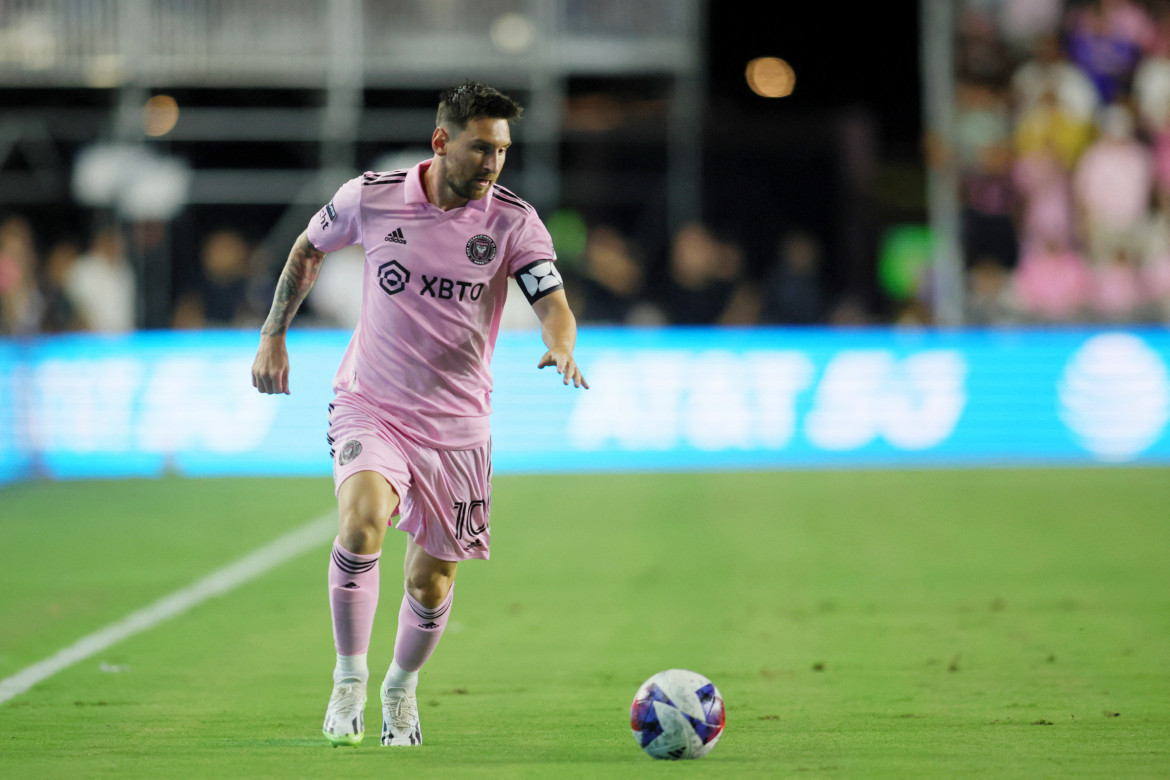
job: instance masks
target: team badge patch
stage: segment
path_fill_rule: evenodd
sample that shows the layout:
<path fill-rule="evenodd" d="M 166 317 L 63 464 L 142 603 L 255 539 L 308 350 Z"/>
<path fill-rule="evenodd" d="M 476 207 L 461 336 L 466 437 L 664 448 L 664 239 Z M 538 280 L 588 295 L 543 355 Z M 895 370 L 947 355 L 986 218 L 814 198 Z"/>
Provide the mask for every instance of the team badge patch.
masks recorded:
<path fill-rule="evenodd" d="M 479 234 L 470 239 L 467 243 L 465 250 L 468 258 L 476 265 L 487 265 L 495 258 L 497 251 L 497 246 L 495 242 L 491 237 L 484 234 Z"/>
<path fill-rule="evenodd" d="M 342 466 L 346 465 L 357 457 L 362 452 L 362 446 L 360 441 L 356 440 L 350 440 L 343 446 L 338 459 L 338 463 Z"/>

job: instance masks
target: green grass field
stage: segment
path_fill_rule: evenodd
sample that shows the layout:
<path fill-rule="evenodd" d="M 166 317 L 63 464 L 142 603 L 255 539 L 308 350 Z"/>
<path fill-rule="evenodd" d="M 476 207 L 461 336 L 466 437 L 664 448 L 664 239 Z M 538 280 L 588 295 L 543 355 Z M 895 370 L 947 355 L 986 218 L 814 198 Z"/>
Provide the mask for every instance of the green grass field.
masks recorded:
<path fill-rule="evenodd" d="M 358 748 L 330 748 L 319 731 L 331 684 L 332 652 L 325 581 L 329 540 L 255 580 L 69 667 L 0 706 L 0 777 L 288 778 L 413 777 L 1168 777 L 1170 761 L 1170 469 L 1118 469 L 733 473 L 498 477 L 494 486 L 493 561 L 462 566 L 451 624 L 419 687 L 425 745 L 408 751 L 379 748 L 376 690 L 367 709 L 368 742 Z M 17 484 L 0 490 L 0 680 L 333 509 L 329 480 L 173 480 Z M 628 729 L 628 701 L 646 676 L 670 666 L 692 668 L 715 680 L 727 700 L 727 731 L 711 755 L 695 763 L 654 762 L 639 751 Z M 383 565 L 382 606 L 371 652 L 372 678 L 380 679 L 392 649 L 403 538 L 392 533 Z"/>

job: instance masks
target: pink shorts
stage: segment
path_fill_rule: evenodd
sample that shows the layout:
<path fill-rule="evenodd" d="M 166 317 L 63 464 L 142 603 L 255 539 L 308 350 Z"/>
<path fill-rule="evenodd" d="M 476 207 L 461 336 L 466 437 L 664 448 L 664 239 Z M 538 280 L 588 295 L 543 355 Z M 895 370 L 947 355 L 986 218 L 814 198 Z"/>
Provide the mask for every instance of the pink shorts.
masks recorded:
<path fill-rule="evenodd" d="M 330 405 L 329 434 L 336 494 L 347 477 L 359 471 L 371 471 L 381 474 L 397 492 L 400 502 L 395 514 L 400 516 L 397 528 L 406 532 L 431 555 L 442 560 L 455 561 L 490 558 L 491 442 L 471 450 L 440 450 L 422 446 L 400 432 L 372 407 L 348 396 L 338 398 Z"/>

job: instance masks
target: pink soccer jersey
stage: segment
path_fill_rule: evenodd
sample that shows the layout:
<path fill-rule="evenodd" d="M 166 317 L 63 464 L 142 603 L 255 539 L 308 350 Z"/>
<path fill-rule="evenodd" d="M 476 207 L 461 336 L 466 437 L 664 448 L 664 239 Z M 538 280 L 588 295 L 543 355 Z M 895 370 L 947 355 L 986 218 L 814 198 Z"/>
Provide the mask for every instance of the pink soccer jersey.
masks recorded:
<path fill-rule="evenodd" d="M 404 432 L 426 446 L 439 449 L 470 449 L 489 440 L 491 376 L 490 364 L 507 289 L 507 275 L 515 274 L 530 303 L 561 287 L 551 238 L 532 206 L 497 184 L 486 197 L 445 212 L 427 201 L 421 175 L 431 163 L 429 159 L 408 170 L 366 174 L 346 182 L 310 222 L 307 235 L 314 248 L 327 253 L 358 243 L 365 248 L 364 290 L 360 319 L 334 380 L 335 393 L 351 392 L 377 406 Z"/>

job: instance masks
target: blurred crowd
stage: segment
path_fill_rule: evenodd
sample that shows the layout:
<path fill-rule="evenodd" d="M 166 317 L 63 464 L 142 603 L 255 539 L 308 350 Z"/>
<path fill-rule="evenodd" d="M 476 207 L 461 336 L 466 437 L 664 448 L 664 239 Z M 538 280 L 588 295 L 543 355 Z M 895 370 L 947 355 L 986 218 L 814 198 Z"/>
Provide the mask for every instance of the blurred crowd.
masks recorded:
<path fill-rule="evenodd" d="M 1170 3 L 1165 0 L 969 0 L 962 6 L 957 51 L 956 136 L 953 148 L 928 147 L 935 155 L 948 154 L 959 170 L 962 206 L 961 241 L 967 272 L 967 320 L 970 324 L 1099 322 L 1103 323 L 1170 322 Z"/>
<path fill-rule="evenodd" d="M 663 259 L 645 258 L 636 243 L 611 226 L 600 224 L 588 227 L 581 252 L 562 255 L 559 263 L 571 305 L 582 322 L 617 325 L 689 325 L 822 324 L 837 316 L 822 278 L 823 246 L 812 234 L 795 229 L 782 236 L 762 276 L 749 261 L 741 244 L 698 221 L 682 225 L 673 235 Z"/>
<path fill-rule="evenodd" d="M 962 254 L 966 274 L 965 321 L 971 324 L 1170 322 L 1170 0 L 961 0 L 957 19 L 955 133 L 949 144 L 928 137 L 927 164 L 950 163 L 959 174 Z M 929 273 L 908 301 L 895 301 L 892 313 L 856 291 L 839 290 L 824 237 L 798 227 L 782 231 L 768 256 L 750 257 L 733 235 L 699 222 L 681 225 L 651 257 L 642 244 L 612 224 L 579 220 L 578 240 L 566 242 L 553 230 L 571 304 L 583 323 L 636 325 L 865 324 L 870 322 L 929 323 Z M 283 257 L 271 257 L 235 229 L 219 229 L 200 237 L 193 271 L 163 274 L 167 295 L 161 306 L 142 287 L 160 280 L 150 269 L 173 262 L 164 248 L 134 225 L 129 235 L 112 225 L 98 228 L 84 241 L 46 242 L 23 216 L 0 213 L 0 335 L 71 331 L 122 332 L 146 326 L 180 328 L 259 327 L 268 309 Z M 352 250 L 337 253 L 327 262 L 299 321 L 305 325 L 352 327 L 360 309 L 362 254 Z M 534 327 L 535 319 L 519 295 L 512 295 L 503 327 Z"/>
<path fill-rule="evenodd" d="M 60 240 L 41 251 L 30 223 L 22 216 L 12 214 L 0 220 L 0 335 L 23 335 L 85 331 L 116 334 L 141 328 L 145 301 L 141 281 L 146 275 L 141 264 L 167 258 L 144 256 L 141 263 L 132 262 L 123 230 L 115 225 L 98 227 L 86 245 L 70 239 Z M 230 229 L 212 232 L 202 243 L 197 278 L 182 283 L 167 315 L 167 325 L 176 328 L 235 327 L 259 325 L 269 305 L 275 280 L 252 246 L 240 234 Z M 149 226 L 138 226 L 140 247 L 149 249 L 152 240 Z"/>
<path fill-rule="evenodd" d="M 560 253 L 559 264 L 574 309 L 582 323 L 625 325 L 781 324 L 858 323 L 865 317 L 850 299 L 834 305 L 823 282 L 823 246 L 812 234 L 797 229 L 783 235 L 763 276 L 749 268 L 742 247 L 699 222 L 684 225 L 675 233 L 663 258 L 646 258 L 635 241 L 605 223 L 582 228 L 580 245 Z M 98 228 L 85 246 L 68 239 L 42 248 L 29 222 L 18 214 L 0 218 L 0 335 L 88 331 L 119 334 L 142 327 L 145 302 L 141 281 L 149 275 L 143 264 L 169 262 L 163 251 L 156 256 L 128 250 L 128 239 L 116 225 Z M 282 259 L 274 260 L 234 229 L 218 229 L 203 238 L 195 271 L 172 281 L 173 292 L 163 326 L 178 329 L 259 327 L 268 311 Z M 353 327 L 360 311 L 363 252 L 357 247 L 331 254 L 298 319 L 302 326 Z M 503 328 L 536 327 L 536 320 L 518 292 L 510 297 Z"/>

